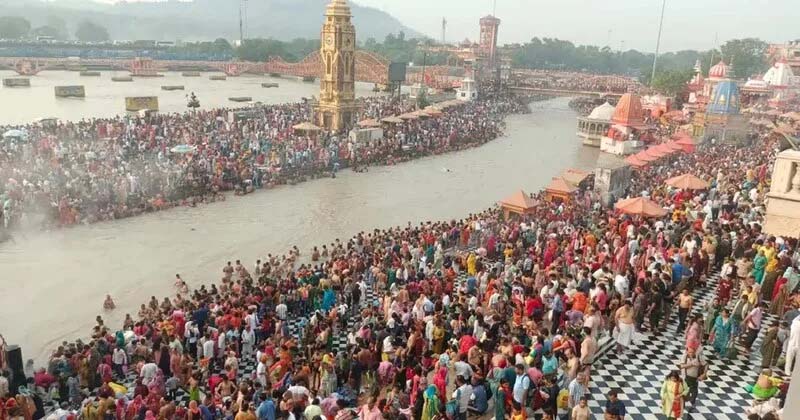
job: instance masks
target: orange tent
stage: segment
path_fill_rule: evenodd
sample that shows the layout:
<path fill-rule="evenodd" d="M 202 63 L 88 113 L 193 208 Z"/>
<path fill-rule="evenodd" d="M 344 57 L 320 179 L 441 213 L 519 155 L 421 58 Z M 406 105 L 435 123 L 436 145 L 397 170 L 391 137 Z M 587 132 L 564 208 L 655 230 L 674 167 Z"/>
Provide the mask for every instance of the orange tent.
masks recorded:
<path fill-rule="evenodd" d="M 666 155 L 669 155 L 675 152 L 675 150 L 671 148 L 668 144 L 664 143 L 658 144 L 660 145 L 655 146 L 656 151 L 662 152 Z"/>
<path fill-rule="evenodd" d="M 519 215 L 530 213 L 535 208 L 536 202 L 520 189 L 519 191 L 500 201 L 499 204 L 502 209 L 506 218 L 508 217 L 510 213 L 521 214 Z"/>
<path fill-rule="evenodd" d="M 625 158 L 625 162 L 626 162 L 632 166 L 639 168 L 646 166 L 648 162 L 640 160 L 636 155 L 632 155 Z"/>
<path fill-rule="evenodd" d="M 669 179 L 665 181 L 666 184 L 676 188 L 692 190 L 703 190 L 709 188 L 709 183 L 691 174 L 683 174 Z"/>
<path fill-rule="evenodd" d="M 640 153 L 643 153 L 650 156 L 655 158 L 658 159 L 662 158 L 668 154 L 662 150 L 660 150 L 656 147 L 651 147 Z"/>
<path fill-rule="evenodd" d="M 570 168 L 563 172 L 561 176 L 564 180 L 573 185 L 578 186 L 591 175 L 591 173 L 577 169 Z"/>
<path fill-rule="evenodd" d="M 558 200 L 565 201 L 570 201 L 572 193 L 576 191 L 578 188 L 561 177 L 555 177 L 545 189 L 545 198 L 550 202 Z"/>
<path fill-rule="evenodd" d="M 623 213 L 642 216 L 645 217 L 662 217 L 667 214 L 667 211 L 654 201 L 643 197 L 633 198 L 619 201 L 615 206 L 616 209 Z"/>
<path fill-rule="evenodd" d="M 680 134 L 675 142 L 682 147 L 684 152 L 689 153 L 694 152 L 696 144 L 693 138 L 686 134 Z"/>
<path fill-rule="evenodd" d="M 357 124 L 361 127 L 371 128 L 374 127 L 381 127 L 381 123 L 378 121 L 374 119 L 364 119 L 366 120 L 359 121 Z"/>
<path fill-rule="evenodd" d="M 663 143 L 665 145 L 674 151 L 682 151 L 684 150 L 683 146 L 679 144 L 675 141 L 669 141 L 671 142 Z"/>
<path fill-rule="evenodd" d="M 633 156 L 639 160 L 645 162 L 652 162 L 659 159 L 659 157 L 656 157 L 643 151 L 633 155 Z"/>

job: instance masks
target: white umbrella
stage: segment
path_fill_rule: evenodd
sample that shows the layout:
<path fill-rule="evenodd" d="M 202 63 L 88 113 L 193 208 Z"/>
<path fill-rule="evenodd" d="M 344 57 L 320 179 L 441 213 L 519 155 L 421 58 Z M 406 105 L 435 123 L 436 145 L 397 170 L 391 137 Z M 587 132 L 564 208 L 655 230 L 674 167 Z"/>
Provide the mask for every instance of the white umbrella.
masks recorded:
<path fill-rule="evenodd" d="M 178 145 L 170 149 L 170 152 L 177 154 L 184 154 L 191 153 L 195 152 L 197 148 L 195 146 L 183 144 L 184 145 Z"/>
<path fill-rule="evenodd" d="M 7 131 L 3 134 L 3 138 L 20 137 L 24 137 L 24 133 L 20 130 L 16 129 L 12 129 Z"/>

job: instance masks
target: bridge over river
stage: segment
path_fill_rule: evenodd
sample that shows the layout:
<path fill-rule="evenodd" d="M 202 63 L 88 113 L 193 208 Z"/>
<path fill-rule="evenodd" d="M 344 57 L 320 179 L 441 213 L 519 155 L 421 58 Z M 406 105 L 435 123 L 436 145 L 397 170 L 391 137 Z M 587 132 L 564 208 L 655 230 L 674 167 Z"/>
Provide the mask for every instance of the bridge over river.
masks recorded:
<path fill-rule="evenodd" d="M 319 52 L 313 52 L 299 62 L 291 63 L 279 57 L 271 57 L 265 62 L 227 61 L 159 60 L 139 57 L 127 59 L 121 58 L 79 58 L 49 57 L 43 58 L 21 57 L 0 57 L 0 68 L 9 68 L 24 76 L 33 76 L 44 70 L 71 70 L 94 69 L 126 70 L 131 72 L 132 76 L 147 77 L 157 77 L 161 71 L 218 71 L 233 77 L 246 73 L 268 74 L 276 76 L 293 76 L 309 80 L 318 78 L 322 68 Z M 423 72 L 415 68 L 410 68 L 406 80 L 407 85 L 424 82 L 427 86 L 443 90 L 458 87 L 463 76 L 463 69 L 446 66 L 427 66 Z M 382 86 L 388 85 L 389 60 L 371 52 L 360 50 L 356 52 L 356 80 Z"/>

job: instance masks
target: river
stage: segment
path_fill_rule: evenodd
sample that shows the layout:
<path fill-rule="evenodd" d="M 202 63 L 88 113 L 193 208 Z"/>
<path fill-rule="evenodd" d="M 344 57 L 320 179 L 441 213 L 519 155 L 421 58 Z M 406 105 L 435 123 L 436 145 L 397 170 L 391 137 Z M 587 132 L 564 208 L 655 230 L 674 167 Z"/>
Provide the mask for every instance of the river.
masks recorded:
<path fill-rule="evenodd" d="M 187 110 L 187 95 L 194 91 L 201 103 L 201 108 L 241 107 L 245 104 L 229 101 L 229 97 L 251 96 L 254 102 L 258 101 L 268 104 L 292 102 L 319 94 L 319 83 L 303 82 L 295 77 L 275 78 L 264 76 L 245 75 L 237 77 L 230 77 L 224 81 L 210 81 L 209 76 L 222 73 L 202 72 L 200 77 L 184 77 L 178 72 L 165 72 L 164 77 L 148 78 L 134 78 L 134 82 L 112 82 L 110 77 L 130 75 L 127 71 L 102 71 L 100 77 L 80 76 L 78 72 L 56 71 L 44 71 L 30 78 L 31 87 L 0 87 L 0 125 L 29 123 L 38 118 L 49 117 L 71 120 L 92 117 L 111 117 L 125 112 L 125 96 L 158 96 L 161 112 L 181 112 Z M 55 98 L 54 86 L 83 85 L 86 91 L 86 98 Z M 356 83 L 356 92 L 358 96 L 373 95 L 371 83 Z M 186 90 L 165 91 L 160 88 L 166 85 L 183 85 Z M 0 79 L 17 76 L 13 71 L 0 71 Z M 261 83 L 272 82 L 280 84 L 278 88 L 262 88 Z"/>
<path fill-rule="evenodd" d="M 139 305 L 154 297 L 172 296 L 174 275 L 179 272 L 191 287 L 219 280 L 224 262 L 240 258 L 248 267 L 268 253 L 283 253 L 295 244 L 306 254 L 312 246 L 350 237 L 359 231 L 431 220 L 456 218 L 487 207 L 520 188 L 530 191 L 541 189 L 550 179 L 568 167 L 593 169 L 599 150 L 583 147 L 575 135 L 576 114 L 568 108 L 566 98 L 531 104 L 532 114 L 508 117 L 506 136 L 481 147 L 386 167 L 373 167 L 366 173 L 340 172 L 336 179 L 320 179 L 293 186 L 285 186 L 194 208 L 178 208 L 133 218 L 17 237 L 16 242 L 0 245 L 0 331 L 9 342 L 23 346 L 24 357 L 44 362 L 49 352 L 63 340 L 86 337 L 99 313 L 113 329 L 119 326 L 126 312 L 135 316 Z M 106 293 L 113 295 L 118 309 L 107 314 L 100 309 Z M 308 96 L 315 90 L 309 84 Z"/>

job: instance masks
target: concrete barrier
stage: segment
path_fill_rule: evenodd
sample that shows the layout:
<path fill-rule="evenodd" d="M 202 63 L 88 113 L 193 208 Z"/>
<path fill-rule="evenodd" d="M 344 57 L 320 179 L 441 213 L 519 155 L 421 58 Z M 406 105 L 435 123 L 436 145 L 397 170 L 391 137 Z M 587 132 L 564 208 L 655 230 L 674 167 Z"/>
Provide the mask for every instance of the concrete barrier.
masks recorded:
<path fill-rule="evenodd" d="M 31 87 L 30 80 L 31 79 L 19 77 L 13 77 L 11 78 L 7 78 L 3 79 L 3 86 L 8 87 Z"/>
<path fill-rule="evenodd" d="M 82 85 L 75 85 L 73 86 L 56 86 L 54 89 L 56 97 L 77 97 L 81 98 L 85 97 L 85 87 Z"/>
<path fill-rule="evenodd" d="M 145 96 L 141 97 L 125 97 L 125 107 L 126 111 L 136 112 L 143 110 L 148 110 L 157 111 L 159 108 L 158 97 L 154 96 Z"/>

